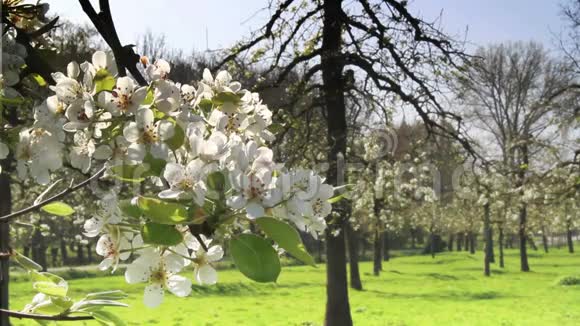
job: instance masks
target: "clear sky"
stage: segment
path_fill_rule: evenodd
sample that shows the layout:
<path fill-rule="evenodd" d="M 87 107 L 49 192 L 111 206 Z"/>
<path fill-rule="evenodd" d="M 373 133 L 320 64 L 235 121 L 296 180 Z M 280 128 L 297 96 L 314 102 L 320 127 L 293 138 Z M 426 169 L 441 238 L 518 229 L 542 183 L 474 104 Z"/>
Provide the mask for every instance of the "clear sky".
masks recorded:
<path fill-rule="evenodd" d="M 182 49 L 186 51 L 193 49 L 206 50 L 206 28 L 208 32 L 208 44 L 210 49 L 226 47 L 263 24 L 270 14 L 262 9 L 268 4 L 268 0 L 111 0 L 113 15 L 121 40 L 124 44 L 134 43 L 148 28 L 157 34 L 164 34 L 170 47 Z M 412 10 L 427 19 L 435 19 L 442 13 L 442 26 L 445 31 L 453 35 L 463 36 L 467 30 L 467 38 L 471 43 L 482 45 L 487 43 L 514 40 L 534 40 L 542 42 L 548 47 L 554 46 L 554 33 L 561 32 L 563 25 L 560 15 L 560 4 L 565 0 L 415 0 L 410 2 Z M 51 10 L 74 22 L 88 22 L 77 0 L 47 0 L 51 5 Z"/>

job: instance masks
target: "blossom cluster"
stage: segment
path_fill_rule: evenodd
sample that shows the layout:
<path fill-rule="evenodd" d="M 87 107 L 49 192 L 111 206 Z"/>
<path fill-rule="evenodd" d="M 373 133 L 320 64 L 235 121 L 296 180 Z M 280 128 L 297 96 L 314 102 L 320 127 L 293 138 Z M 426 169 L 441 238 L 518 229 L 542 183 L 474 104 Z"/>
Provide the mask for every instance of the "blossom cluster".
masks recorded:
<path fill-rule="evenodd" d="M 23 179 L 30 177 L 43 186 L 51 183 L 53 173 L 67 165 L 88 176 L 102 166 L 107 167 L 104 178 L 135 182 L 148 181 L 155 194 L 152 198 L 105 191 L 100 200 L 100 210 L 84 223 L 84 236 L 99 237 L 96 250 L 103 259 L 99 268 L 116 270 L 118 264 L 137 256 L 127 267 L 125 277 L 128 283 L 147 283 L 143 302 L 152 307 L 161 303 L 165 289 L 180 297 L 191 293 L 191 280 L 180 274 L 188 265 L 193 267 L 195 280 L 201 284 L 214 284 L 218 280 L 214 262 L 221 260 L 224 252 L 219 242 L 250 231 L 249 225 L 264 217 L 292 223 L 297 229 L 317 235 L 327 227 L 325 219 L 331 210 L 330 198 L 335 190 L 313 171 L 304 169 L 289 170 L 274 160 L 273 151 L 266 145 L 276 137 L 268 128 L 272 123 L 272 113 L 256 93 L 246 90 L 224 70 L 213 76 L 207 68 L 197 85 L 175 83 L 169 79 L 170 64 L 162 59 L 146 66 L 145 71 L 149 85 L 139 85 L 132 77 L 118 76 L 113 56 L 98 50 L 89 62 L 68 64 L 66 73 L 52 74 L 57 85 L 49 87 L 54 93 L 34 108 L 34 123 L 20 131 L 18 143 L 14 145 L 18 176 Z M 191 231 L 195 226 L 204 226 L 205 232 Z M 4 144 L 0 143 L 0 155 L 5 151 Z"/>

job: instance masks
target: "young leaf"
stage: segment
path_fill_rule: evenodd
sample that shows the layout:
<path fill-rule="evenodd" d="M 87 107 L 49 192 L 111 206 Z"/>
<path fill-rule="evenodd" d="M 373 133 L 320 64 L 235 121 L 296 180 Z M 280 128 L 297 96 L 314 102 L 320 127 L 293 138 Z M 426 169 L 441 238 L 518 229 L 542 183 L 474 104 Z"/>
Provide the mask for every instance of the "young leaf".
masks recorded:
<path fill-rule="evenodd" d="M 33 288 L 39 292 L 43 293 L 50 296 L 63 297 L 67 295 L 68 290 L 68 286 L 65 284 L 56 284 L 52 282 L 38 281 L 40 282 L 37 282 L 33 283 Z"/>
<path fill-rule="evenodd" d="M 183 236 L 174 226 L 162 224 L 152 223 L 147 223 L 142 227 L 141 232 L 142 237 L 144 242 L 151 244 L 169 246 L 177 245 L 183 241 Z"/>
<path fill-rule="evenodd" d="M 144 197 L 139 197 L 138 202 L 138 206 L 145 216 L 156 223 L 173 225 L 182 223 L 189 220 L 187 208 L 183 205 L 177 203 L 173 203 L 160 200 L 160 199 Z"/>
<path fill-rule="evenodd" d="M 111 313 L 107 311 L 102 310 L 98 310 L 96 311 L 92 311 L 91 314 L 94 318 L 96 320 L 102 324 L 102 325 L 111 326 L 124 326 L 125 324 L 123 320 L 114 314 Z"/>
<path fill-rule="evenodd" d="M 169 147 L 170 149 L 175 151 L 176 150 L 180 148 L 185 142 L 186 135 L 183 129 L 179 124 L 175 123 L 174 124 L 174 135 L 166 141 L 166 143 Z"/>
<path fill-rule="evenodd" d="M 242 274 L 251 279 L 258 282 L 275 282 L 280 274 L 281 268 L 279 258 L 276 251 L 272 247 L 269 242 L 257 236 L 248 234 L 243 234 L 230 240 L 230 251 L 234 262 Z"/>
<path fill-rule="evenodd" d="M 111 291 L 107 291 L 92 293 L 90 293 L 85 296 L 85 300 L 118 300 L 123 299 L 128 297 L 128 294 L 120 290 L 113 290 Z"/>
<path fill-rule="evenodd" d="M 208 187 L 213 190 L 220 192 L 224 190 L 225 188 L 226 181 L 225 177 L 223 173 L 219 171 L 217 171 L 208 175 L 207 180 Z"/>
<path fill-rule="evenodd" d="M 268 237 L 276 242 L 281 247 L 293 256 L 303 262 L 309 265 L 315 266 L 315 261 L 307 251 L 304 246 L 298 233 L 295 228 L 286 223 L 270 217 L 264 217 L 256 219 L 256 222 Z"/>
<path fill-rule="evenodd" d="M 147 167 L 141 164 L 133 165 L 128 165 L 125 164 L 121 165 L 117 165 L 110 168 L 114 177 L 122 181 L 138 183 L 144 181 L 148 171 Z"/>
<path fill-rule="evenodd" d="M 130 200 L 121 200 L 117 203 L 121 211 L 127 216 L 135 218 L 140 218 L 142 214 L 141 210 L 140 209 L 137 205 L 133 205 Z"/>
<path fill-rule="evenodd" d="M 114 77 L 105 69 L 100 69 L 96 74 L 94 78 L 95 90 L 96 94 L 102 91 L 112 91 L 114 87 L 116 82 Z"/>
<path fill-rule="evenodd" d="M 339 201 L 344 198 L 345 198 L 345 194 L 341 194 L 336 196 L 335 196 L 327 200 L 331 204 L 333 204 Z"/>
<path fill-rule="evenodd" d="M 67 204 L 63 202 L 53 202 L 48 204 L 41 207 L 42 210 L 50 214 L 58 216 L 68 216 L 74 213 L 75 211 L 72 207 Z"/>
<path fill-rule="evenodd" d="M 14 251 L 15 255 L 13 257 L 18 264 L 22 267 L 28 271 L 41 271 L 43 267 L 29 258 L 23 255 L 18 252 Z"/>

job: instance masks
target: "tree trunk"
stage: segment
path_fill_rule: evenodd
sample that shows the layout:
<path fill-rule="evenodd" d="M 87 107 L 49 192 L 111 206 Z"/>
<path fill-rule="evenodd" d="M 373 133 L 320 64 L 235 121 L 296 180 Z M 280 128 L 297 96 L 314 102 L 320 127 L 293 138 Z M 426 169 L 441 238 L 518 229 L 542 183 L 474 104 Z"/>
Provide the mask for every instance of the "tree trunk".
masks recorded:
<path fill-rule="evenodd" d="M 79 243 L 77 245 L 76 251 L 77 249 L 77 265 L 82 265 L 85 263 L 83 245 Z"/>
<path fill-rule="evenodd" d="M 0 309 L 9 309 L 9 260 L 11 252 L 10 243 L 10 230 L 8 222 L 0 222 Z M 10 175 L 7 170 L 7 164 L 5 164 L 3 171 L 0 175 L 0 217 L 11 213 L 12 206 L 12 200 L 10 182 Z M 0 325 L 9 325 L 9 318 L 7 314 L 0 312 Z"/>
<path fill-rule="evenodd" d="M 450 233 L 447 246 L 447 250 L 450 252 L 454 251 L 453 250 L 453 246 L 454 236 L 455 235 L 451 234 Z"/>
<path fill-rule="evenodd" d="M 488 202 L 484 206 L 484 227 L 485 243 L 484 266 L 484 276 L 490 276 L 490 267 L 492 248 L 491 234 L 490 215 L 490 207 Z"/>
<path fill-rule="evenodd" d="M 469 250 L 470 254 L 475 254 L 475 236 L 473 232 L 469 232 L 468 238 L 469 240 Z"/>
<path fill-rule="evenodd" d="M 344 80 L 343 76 L 344 60 L 341 47 L 343 27 L 342 12 L 342 0 L 325 0 L 323 4 L 323 15 L 321 68 L 323 84 L 322 89 L 327 115 L 327 126 L 329 151 L 328 155 L 329 167 L 327 174 L 327 182 L 332 185 L 339 185 L 338 159 L 341 154 L 346 162 L 347 136 L 346 109 L 344 95 Z M 348 293 L 346 262 L 346 246 L 344 236 L 344 214 L 340 214 L 340 207 L 346 204 L 344 200 L 335 205 L 339 212 L 338 220 L 334 220 L 334 226 L 328 227 L 326 231 L 327 269 L 327 300 L 325 316 L 325 326 L 352 326 Z M 333 230 L 337 226 L 340 232 L 337 237 L 333 235 Z"/>
<path fill-rule="evenodd" d="M 497 228 L 499 228 L 499 264 L 500 268 L 504 268 L 504 249 L 503 244 L 504 246 L 504 241 L 503 226 L 501 225 Z"/>
<path fill-rule="evenodd" d="M 459 252 L 462 251 L 463 235 L 464 234 L 458 233 L 457 236 L 456 246 L 456 250 Z"/>
<path fill-rule="evenodd" d="M 490 259 L 490 263 L 495 263 L 495 254 L 494 249 L 493 230 L 493 223 L 492 225 L 490 221 L 490 237 L 489 241 L 490 245 L 490 253 L 489 251 Z"/>
<path fill-rule="evenodd" d="M 87 256 L 88 264 L 91 264 L 93 260 L 92 253 L 92 246 L 90 242 L 86 245 L 87 252 Z"/>
<path fill-rule="evenodd" d="M 567 225 L 567 238 L 568 252 L 570 253 L 574 253 L 574 245 L 572 235 L 571 222 L 568 222 Z"/>
<path fill-rule="evenodd" d="M 411 237 L 411 247 L 412 249 L 416 249 L 416 236 L 414 230 L 412 230 L 410 231 Z"/>
<path fill-rule="evenodd" d="M 538 250 L 537 244 L 536 246 L 534 239 L 532 237 L 528 236 L 526 237 L 529 244 L 535 252 L 536 251 Z"/>
<path fill-rule="evenodd" d="M 435 257 L 435 249 L 436 251 L 435 244 L 435 239 L 432 227 L 430 230 L 429 236 L 430 246 L 431 255 L 434 260 Z"/>
<path fill-rule="evenodd" d="M 32 259 L 37 263 L 42 266 L 42 271 L 46 271 L 48 265 L 46 252 L 47 248 L 45 243 L 45 239 L 38 227 L 33 233 L 32 248 Z"/>
<path fill-rule="evenodd" d="M 527 237 L 527 231 L 526 227 L 527 221 L 527 204 L 522 202 L 519 212 L 519 231 L 520 249 L 520 267 L 521 271 L 526 272 L 530 271 L 528 260 L 526 241 Z M 522 154 L 522 165 L 528 166 L 528 154 L 527 145 L 525 144 L 521 146 Z M 525 169 L 520 168 L 518 172 L 518 179 L 517 186 L 520 187 L 524 185 L 525 177 Z"/>
<path fill-rule="evenodd" d="M 30 257 L 30 246 L 24 246 L 23 249 L 23 255 L 27 257 Z"/>
<path fill-rule="evenodd" d="M 50 251 L 51 255 L 51 265 L 52 267 L 56 267 L 58 264 L 58 248 L 56 247 L 51 247 Z"/>
<path fill-rule="evenodd" d="M 382 270 L 382 243 L 380 234 L 382 234 L 377 230 L 376 229 L 374 233 L 374 237 L 373 268 L 373 272 L 375 276 L 378 276 Z"/>
<path fill-rule="evenodd" d="M 542 226 L 542 242 L 545 253 L 548 253 L 549 251 L 548 244 L 548 240 L 545 229 L 545 226 Z"/>
<path fill-rule="evenodd" d="M 350 272 L 350 284 L 351 288 L 358 290 L 362 290 L 362 284 L 360 276 L 359 267 L 358 260 L 359 262 L 358 251 L 358 240 L 359 242 L 358 232 L 353 229 L 350 223 L 347 223 L 346 230 L 347 228 L 347 239 L 349 260 Z"/>
<path fill-rule="evenodd" d="M 390 259 L 390 254 L 389 250 L 390 250 L 389 244 L 388 231 L 384 231 L 383 234 L 383 260 L 385 261 L 389 261 Z"/>
<path fill-rule="evenodd" d="M 470 233 L 465 233 L 464 240 L 464 249 L 465 251 L 469 251 L 470 245 Z"/>
<path fill-rule="evenodd" d="M 61 261 L 62 266 L 66 266 L 68 263 L 68 253 L 66 243 L 64 239 L 61 239 L 60 242 Z"/>

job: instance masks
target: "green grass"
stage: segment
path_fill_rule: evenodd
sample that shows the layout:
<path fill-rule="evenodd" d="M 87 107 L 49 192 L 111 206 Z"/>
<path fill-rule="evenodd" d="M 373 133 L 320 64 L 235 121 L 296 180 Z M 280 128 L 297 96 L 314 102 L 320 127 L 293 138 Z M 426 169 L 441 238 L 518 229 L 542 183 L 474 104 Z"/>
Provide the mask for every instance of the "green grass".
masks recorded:
<path fill-rule="evenodd" d="M 548 254 L 530 252 L 531 273 L 519 272 L 519 259 L 516 251 L 507 251 L 505 270 L 492 265 L 492 277 L 486 279 L 482 274 L 482 252 L 472 255 L 463 252 L 442 254 L 433 259 L 429 256 L 399 257 L 384 263 L 384 272 L 378 277 L 373 276 L 371 262 L 360 263 L 364 291 L 350 291 L 351 309 L 355 325 L 580 325 L 580 285 L 562 286 L 558 283 L 563 277 L 580 275 L 580 256 L 569 254 L 563 250 L 553 250 Z M 196 287 L 189 298 L 178 298 L 168 294 L 160 308 L 148 309 L 141 302 L 142 285 L 126 285 L 122 276 L 82 278 L 69 281 L 73 295 L 110 289 L 122 289 L 128 292 L 130 308 L 115 311 L 131 325 L 322 325 L 325 303 L 325 266 L 315 267 L 285 267 L 277 284 L 258 284 L 247 280 L 236 270 L 219 271 L 220 283 L 210 287 Z M 20 309 L 34 294 L 29 283 L 21 279 L 11 285 L 12 307 Z M 14 325 L 34 325 L 22 321 L 14 320 Z"/>

